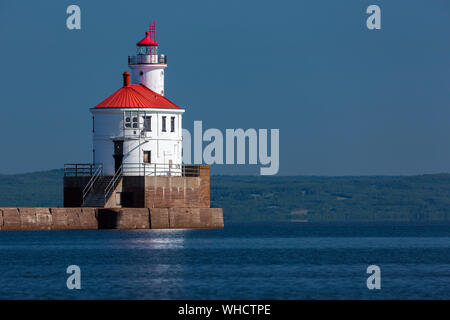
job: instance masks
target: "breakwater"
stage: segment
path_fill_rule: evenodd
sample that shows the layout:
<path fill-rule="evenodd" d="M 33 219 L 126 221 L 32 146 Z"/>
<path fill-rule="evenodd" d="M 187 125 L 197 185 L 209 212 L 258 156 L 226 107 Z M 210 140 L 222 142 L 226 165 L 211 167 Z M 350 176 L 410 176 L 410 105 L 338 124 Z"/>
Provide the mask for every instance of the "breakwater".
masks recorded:
<path fill-rule="evenodd" d="M 113 229 L 162 229 L 185 228 L 223 228 L 223 216 L 222 209 L 218 208 L 86 208 L 82 207 L 72 208 L 30 207 L 4 207 L 0 209 L 0 230 L 48 230 Z"/>

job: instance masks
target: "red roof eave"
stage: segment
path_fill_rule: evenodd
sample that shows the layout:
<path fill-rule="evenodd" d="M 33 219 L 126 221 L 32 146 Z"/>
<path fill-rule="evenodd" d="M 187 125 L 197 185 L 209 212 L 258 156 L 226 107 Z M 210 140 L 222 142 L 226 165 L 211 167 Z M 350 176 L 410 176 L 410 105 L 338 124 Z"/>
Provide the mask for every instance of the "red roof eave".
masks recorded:
<path fill-rule="evenodd" d="M 182 109 L 165 97 L 155 92 L 141 84 L 138 85 L 134 84 L 122 87 L 99 104 L 94 107 L 94 109 L 109 108 L 151 108 L 174 109 Z"/>

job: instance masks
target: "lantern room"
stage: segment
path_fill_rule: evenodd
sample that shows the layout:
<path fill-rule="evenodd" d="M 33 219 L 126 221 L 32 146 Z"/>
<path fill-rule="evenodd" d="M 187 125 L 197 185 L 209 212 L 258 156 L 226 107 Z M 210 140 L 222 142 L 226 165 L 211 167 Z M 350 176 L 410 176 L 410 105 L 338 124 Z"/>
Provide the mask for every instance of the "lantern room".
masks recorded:
<path fill-rule="evenodd" d="M 156 28 L 155 23 L 152 24 L 150 24 L 149 29 L 150 30 L 145 33 L 145 37 L 136 44 L 137 48 L 136 52 L 136 56 L 129 56 L 129 64 L 166 64 L 166 56 L 162 55 L 158 56 L 158 43 L 155 39 L 156 37 Z"/>
<path fill-rule="evenodd" d="M 145 33 L 145 37 L 136 44 L 137 48 L 137 55 L 128 57 L 128 63 L 131 73 L 131 84 L 143 84 L 148 88 L 161 95 L 165 95 L 164 88 L 164 78 L 165 72 L 164 70 L 167 66 L 167 57 L 162 54 L 158 55 L 158 48 L 159 44 L 155 41 L 156 35 L 156 28 L 155 23 L 149 25 L 149 30 Z"/>

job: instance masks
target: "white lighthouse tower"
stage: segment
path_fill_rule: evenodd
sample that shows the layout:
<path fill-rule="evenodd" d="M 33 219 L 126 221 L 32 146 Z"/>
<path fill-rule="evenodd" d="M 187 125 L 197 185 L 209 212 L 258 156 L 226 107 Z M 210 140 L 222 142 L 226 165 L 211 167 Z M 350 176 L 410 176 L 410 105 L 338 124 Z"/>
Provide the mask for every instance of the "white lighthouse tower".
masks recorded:
<path fill-rule="evenodd" d="M 167 58 L 163 55 L 158 55 L 158 44 L 155 40 L 155 25 L 153 24 L 142 40 L 137 43 L 137 55 L 127 58 L 131 74 L 126 71 L 123 75 L 123 84 L 121 88 L 92 109 L 93 119 L 93 163 L 102 165 L 104 174 L 112 176 L 119 172 L 123 175 L 137 176 L 144 175 L 182 175 L 182 115 L 184 111 L 164 96 L 164 70 L 167 66 Z"/>
<path fill-rule="evenodd" d="M 158 44 L 155 39 L 156 35 L 156 27 L 154 23 L 150 27 L 144 38 L 137 43 L 137 55 L 133 57 L 129 57 L 129 66 L 131 70 L 132 80 L 130 81 L 134 84 L 142 84 L 157 93 L 164 95 L 164 70 L 167 66 L 167 58 L 162 54 L 158 57 Z"/>

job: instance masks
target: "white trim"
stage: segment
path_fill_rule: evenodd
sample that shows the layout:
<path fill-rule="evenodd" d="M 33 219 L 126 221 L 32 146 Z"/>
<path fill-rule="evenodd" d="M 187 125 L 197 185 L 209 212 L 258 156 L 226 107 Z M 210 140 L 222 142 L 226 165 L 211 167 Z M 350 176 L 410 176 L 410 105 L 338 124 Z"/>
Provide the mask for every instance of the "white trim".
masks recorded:
<path fill-rule="evenodd" d="M 161 113 L 176 113 L 180 114 L 185 112 L 185 109 L 157 108 L 90 108 L 91 113 L 112 113 L 110 114 L 118 113 L 126 111 L 135 112 L 139 111 L 142 112 L 146 111 L 150 112 Z"/>

